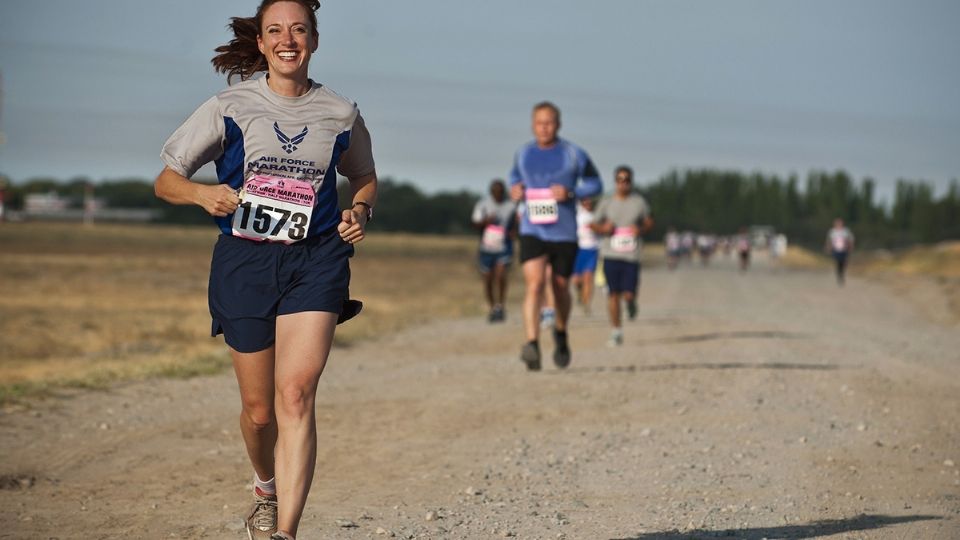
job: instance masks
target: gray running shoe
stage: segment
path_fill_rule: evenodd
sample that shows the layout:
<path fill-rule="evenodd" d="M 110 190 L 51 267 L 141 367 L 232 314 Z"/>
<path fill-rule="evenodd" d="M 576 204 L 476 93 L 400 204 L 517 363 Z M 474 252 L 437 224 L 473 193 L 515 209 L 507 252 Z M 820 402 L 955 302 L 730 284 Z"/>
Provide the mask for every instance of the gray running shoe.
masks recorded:
<path fill-rule="evenodd" d="M 295 538 L 291 536 L 286 533 L 280 532 L 278 532 L 271 535 L 269 540 L 295 540 Z"/>
<path fill-rule="evenodd" d="M 249 540 L 263 540 L 272 539 L 272 534 L 277 532 L 277 501 L 275 497 L 268 497 L 255 494 L 255 501 L 252 506 L 245 519 L 246 529 Z"/>
<path fill-rule="evenodd" d="M 537 342 L 528 342 L 523 346 L 521 354 L 521 360 L 526 364 L 528 371 L 539 371 L 541 367 L 540 351 Z"/>
<path fill-rule="evenodd" d="M 623 341 L 623 333 L 621 329 L 614 329 L 611 333 L 609 338 L 607 342 L 607 347 L 618 347 L 622 345 Z"/>

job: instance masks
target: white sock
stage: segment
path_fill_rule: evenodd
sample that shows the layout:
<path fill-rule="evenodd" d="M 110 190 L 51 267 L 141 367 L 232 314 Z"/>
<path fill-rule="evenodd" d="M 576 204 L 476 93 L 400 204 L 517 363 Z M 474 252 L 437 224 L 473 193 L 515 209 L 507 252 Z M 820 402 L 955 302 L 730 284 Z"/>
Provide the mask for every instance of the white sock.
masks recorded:
<path fill-rule="evenodd" d="M 254 483 L 255 487 L 259 489 L 262 493 L 269 495 L 275 495 L 276 491 L 275 478 L 272 478 L 267 481 L 262 481 L 255 472 Z"/>

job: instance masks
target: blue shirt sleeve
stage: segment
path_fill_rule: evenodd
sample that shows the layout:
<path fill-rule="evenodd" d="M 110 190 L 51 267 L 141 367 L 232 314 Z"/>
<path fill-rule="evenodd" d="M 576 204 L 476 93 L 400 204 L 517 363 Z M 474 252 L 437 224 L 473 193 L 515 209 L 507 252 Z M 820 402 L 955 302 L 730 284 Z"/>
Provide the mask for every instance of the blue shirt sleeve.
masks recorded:
<path fill-rule="evenodd" d="M 589 198 L 602 193 L 602 180 L 599 173 L 588 155 L 582 150 L 578 149 L 577 155 L 580 167 L 580 177 L 581 181 L 577 184 L 574 191 L 577 199 Z"/>
<path fill-rule="evenodd" d="M 522 178 L 519 165 L 521 149 L 515 154 L 514 159 L 513 166 L 509 174 L 509 184 L 511 187 L 522 181 Z"/>

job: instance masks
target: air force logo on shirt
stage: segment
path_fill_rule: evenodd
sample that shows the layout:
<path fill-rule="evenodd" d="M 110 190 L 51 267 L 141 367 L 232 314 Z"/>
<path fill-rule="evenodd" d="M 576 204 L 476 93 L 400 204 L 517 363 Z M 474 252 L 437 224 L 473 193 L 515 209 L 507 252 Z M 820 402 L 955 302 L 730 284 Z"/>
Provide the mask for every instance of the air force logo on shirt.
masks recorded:
<path fill-rule="evenodd" d="M 282 132 L 277 122 L 275 122 L 273 127 L 278 139 L 280 142 L 284 151 L 288 154 L 290 154 L 297 149 L 297 145 L 302 143 L 308 133 L 308 129 L 305 125 L 301 133 L 291 138 Z"/>

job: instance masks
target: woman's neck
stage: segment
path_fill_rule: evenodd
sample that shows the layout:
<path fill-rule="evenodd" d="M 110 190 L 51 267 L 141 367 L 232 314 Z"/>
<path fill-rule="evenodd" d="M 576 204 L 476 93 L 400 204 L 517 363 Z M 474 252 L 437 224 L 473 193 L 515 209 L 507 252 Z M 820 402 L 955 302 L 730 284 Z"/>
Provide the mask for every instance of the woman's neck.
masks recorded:
<path fill-rule="evenodd" d="M 312 86 L 310 80 L 306 77 L 295 79 L 290 79 L 275 75 L 267 74 L 267 84 L 271 90 L 282 96 L 289 97 L 299 97 L 304 95 L 309 91 Z"/>

